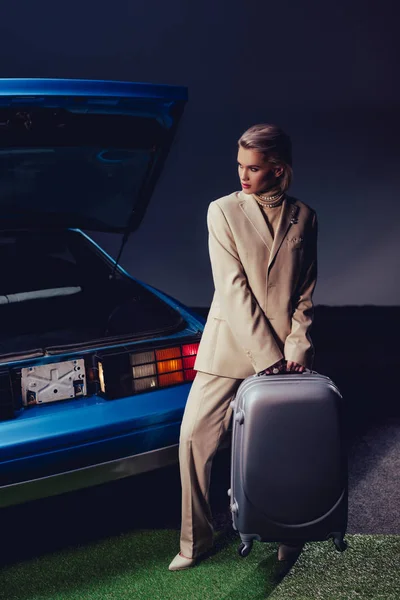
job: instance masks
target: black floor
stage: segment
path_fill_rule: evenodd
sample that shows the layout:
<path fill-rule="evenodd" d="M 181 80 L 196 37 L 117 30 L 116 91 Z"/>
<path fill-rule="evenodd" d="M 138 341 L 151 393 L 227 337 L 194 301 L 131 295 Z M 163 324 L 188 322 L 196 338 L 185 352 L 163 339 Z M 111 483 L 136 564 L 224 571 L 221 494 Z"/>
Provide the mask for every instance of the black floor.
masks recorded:
<path fill-rule="evenodd" d="M 360 435 L 355 439 L 352 447 L 349 462 L 349 516 L 348 529 L 349 533 L 394 534 L 400 534 L 400 417 L 390 417 L 378 423 L 373 423 Z"/>

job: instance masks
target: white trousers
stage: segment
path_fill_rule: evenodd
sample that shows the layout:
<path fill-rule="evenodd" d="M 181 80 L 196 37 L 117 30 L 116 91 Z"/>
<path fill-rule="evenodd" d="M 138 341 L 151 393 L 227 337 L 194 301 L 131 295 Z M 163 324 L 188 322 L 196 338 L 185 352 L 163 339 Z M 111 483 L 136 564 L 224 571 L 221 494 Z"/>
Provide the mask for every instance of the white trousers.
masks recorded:
<path fill-rule="evenodd" d="M 213 543 L 213 534 L 212 517 L 209 502 L 209 490 L 212 461 L 220 443 L 223 439 L 229 426 L 232 410 L 230 405 L 242 380 L 212 375 L 198 371 L 194 380 L 185 409 L 180 432 L 179 458 L 182 493 L 182 515 L 180 545 L 180 550 L 183 555 L 189 558 L 194 558 L 211 547 Z"/>

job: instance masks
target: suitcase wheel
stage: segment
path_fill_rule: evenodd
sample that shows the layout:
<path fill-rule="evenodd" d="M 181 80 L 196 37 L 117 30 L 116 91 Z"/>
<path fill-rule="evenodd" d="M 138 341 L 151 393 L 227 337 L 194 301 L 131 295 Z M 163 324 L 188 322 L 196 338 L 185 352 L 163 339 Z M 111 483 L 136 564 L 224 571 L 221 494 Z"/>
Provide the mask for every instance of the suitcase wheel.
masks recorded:
<path fill-rule="evenodd" d="M 246 557 L 250 552 L 252 548 L 253 543 L 252 541 L 248 541 L 250 542 L 241 543 L 238 548 L 238 552 L 241 557 Z"/>
<path fill-rule="evenodd" d="M 336 549 L 340 552 L 342 552 L 346 550 L 348 546 L 347 547 L 347 542 L 345 541 L 343 537 L 334 537 L 333 539 Z"/>

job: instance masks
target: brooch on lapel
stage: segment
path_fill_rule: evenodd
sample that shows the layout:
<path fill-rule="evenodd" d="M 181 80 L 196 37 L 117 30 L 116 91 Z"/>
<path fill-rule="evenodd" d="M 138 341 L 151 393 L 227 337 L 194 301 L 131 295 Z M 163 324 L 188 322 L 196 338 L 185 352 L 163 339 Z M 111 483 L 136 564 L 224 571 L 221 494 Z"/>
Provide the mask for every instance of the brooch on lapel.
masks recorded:
<path fill-rule="evenodd" d="M 297 224 L 298 222 L 297 214 L 298 208 L 293 206 L 291 214 L 291 218 L 290 223 L 293 224 Z"/>

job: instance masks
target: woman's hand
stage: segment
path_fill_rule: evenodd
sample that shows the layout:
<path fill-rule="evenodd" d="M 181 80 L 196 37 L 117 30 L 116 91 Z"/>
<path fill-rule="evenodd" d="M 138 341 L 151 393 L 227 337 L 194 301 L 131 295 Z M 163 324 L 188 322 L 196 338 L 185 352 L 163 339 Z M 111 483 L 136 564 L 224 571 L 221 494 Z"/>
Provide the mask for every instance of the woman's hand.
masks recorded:
<path fill-rule="evenodd" d="M 263 374 L 268 375 L 282 373 L 286 372 L 286 363 L 285 359 L 282 359 L 277 362 L 266 369 L 262 372 Z"/>
<path fill-rule="evenodd" d="M 296 372 L 301 373 L 305 371 L 306 367 L 296 362 L 292 361 L 286 361 L 285 359 L 281 359 L 281 360 L 271 366 L 258 374 L 267 375 L 278 374 L 288 372 Z"/>
<path fill-rule="evenodd" d="M 306 368 L 302 365 L 296 362 L 292 361 L 286 361 L 286 372 L 297 372 L 301 373 L 305 371 Z"/>

